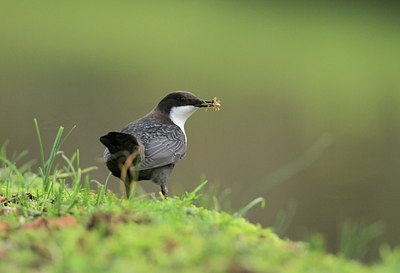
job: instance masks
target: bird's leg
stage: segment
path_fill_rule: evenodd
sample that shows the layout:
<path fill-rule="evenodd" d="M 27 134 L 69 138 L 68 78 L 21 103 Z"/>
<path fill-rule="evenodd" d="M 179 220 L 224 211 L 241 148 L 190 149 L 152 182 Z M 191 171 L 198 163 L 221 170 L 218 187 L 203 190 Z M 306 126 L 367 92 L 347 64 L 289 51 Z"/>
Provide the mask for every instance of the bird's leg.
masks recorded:
<path fill-rule="evenodd" d="M 168 189 L 166 184 L 162 184 L 161 187 L 161 192 L 165 198 L 168 198 Z"/>
<path fill-rule="evenodd" d="M 152 177 L 152 181 L 161 186 L 161 192 L 165 198 L 168 198 L 168 189 L 167 185 L 168 183 L 168 179 L 174 167 L 174 163 L 169 165 L 158 168 L 153 171 Z"/>

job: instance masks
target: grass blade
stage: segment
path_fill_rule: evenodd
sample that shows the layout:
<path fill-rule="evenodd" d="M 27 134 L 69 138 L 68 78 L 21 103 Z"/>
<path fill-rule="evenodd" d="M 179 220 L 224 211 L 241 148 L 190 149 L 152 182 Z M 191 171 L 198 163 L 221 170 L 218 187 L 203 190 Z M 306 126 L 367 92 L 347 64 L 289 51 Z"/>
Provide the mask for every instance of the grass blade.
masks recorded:
<path fill-rule="evenodd" d="M 36 132 L 39 145 L 40 153 L 40 159 L 42 171 L 44 172 L 45 168 L 45 162 L 44 149 L 42 140 L 41 136 L 40 129 L 38 122 L 36 118 L 34 118 L 35 130 Z"/>
<path fill-rule="evenodd" d="M 58 152 L 59 146 L 64 128 L 62 127 L 60 127 L 57 134 L 48 160 L 45 165 L 44 176 L 43 183 L 44 181 L 44 188 L 45 192 L 48 192 L 50 183 L 50 178 L 49 180 L 51 170 L 55 159 L 55 157 Z"/>
<path fill-rule="evenodd" d="M 265 199 L 261 197 L 259 197 L 253 200 L 245 206 L 236 212 L 237 213 L 232 214 L 236 217 L 244 217 L 247 212 L 256 205 L 260 203 L 261 203 L 261 207 L 264 208 L 265 206 Z"/>

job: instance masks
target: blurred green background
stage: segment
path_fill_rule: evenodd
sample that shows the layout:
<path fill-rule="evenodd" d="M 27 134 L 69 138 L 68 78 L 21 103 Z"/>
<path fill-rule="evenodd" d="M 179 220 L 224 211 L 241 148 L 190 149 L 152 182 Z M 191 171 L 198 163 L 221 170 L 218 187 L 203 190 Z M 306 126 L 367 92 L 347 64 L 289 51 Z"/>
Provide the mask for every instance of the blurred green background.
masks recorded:
<path fill-rule="evenodd" d="M 104 182 L 108 172 L 101 159 L 103 147 L 97 139 L 108 131 L 121 129 L 127 123 L 149 112 L 164 95 L 175 90 L 189 90 L 205 100 L 218 96 L 222 101 L 221 112 L 199 111 L 185 124 L 190 147 L 186 157 L 176 168 L 170 180 L 170 193 L 178 195 L 195 188 L 203 174 L 209 181 L 209 185 L 220 185 L 218 190 L 231 189 L 226 198 L 234 211 L 260 195 L 268 201 L 265 209 L 254 208 L 248 216 L 250 220 L 268 226 L 280 224 L 281 235 L 298 240 L 311 233 L 325 234 L 330 251 L 339 248 L 339 225 L 346 219 L 356 222 L 384 223 L 386 228 L 376 245 L 386 242 L 392 245 L 400 244 L 400 222 L 398 211 L 400 204 L 400 34 L 400 19 L 396 5 L 389 2 L 379 4 L 328 1 L 285 4 L 255 1 L 1 1 L 0 8 L 0 142 L 10 139 L 10 151 L 30 150 L 30 156 L 39 158 L 32 118 L 37 117 L 49 146 L 59 126 L 78 126 L 63 147 L 69 153 L 80 148 L 83 166 L 97 165 L 101 168 L 90 177 Z M 144 182 L 147 191 L 159 191 L 154 185 Z M 109 183 L 118 192 L 118 179 Z"/>

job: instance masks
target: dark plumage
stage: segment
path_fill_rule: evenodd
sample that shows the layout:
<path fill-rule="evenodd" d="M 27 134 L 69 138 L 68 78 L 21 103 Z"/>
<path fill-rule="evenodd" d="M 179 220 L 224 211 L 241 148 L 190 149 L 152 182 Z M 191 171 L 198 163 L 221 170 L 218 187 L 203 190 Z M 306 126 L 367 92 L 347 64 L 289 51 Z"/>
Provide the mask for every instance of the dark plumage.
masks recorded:
<path fill-rule="evenodd" d="M 162 99 L 155 109 L 145 116 L 137 120 L 130 123 L 119 132 L 110 132 L 106 135 L 102 136 L 100 140 L 107 148 L 104 153 L 107 160 L 107 166 L 113 175 L 120 178 L 125 184 L 127 196 L 129 197 L 130 191 L 130 186 L 132 181 L 151 180 L 160 186 L 162 194 L 166 197 L 168 196 L 168 179 L 176 163 L 185 155 L 187 148 L 187 144 L 186 135 L 184 129 L 184 122 L 200 107 L 213 107 L 213 101 L 209 100 L 205 101 L 188 92 L 172 92 Z"/>

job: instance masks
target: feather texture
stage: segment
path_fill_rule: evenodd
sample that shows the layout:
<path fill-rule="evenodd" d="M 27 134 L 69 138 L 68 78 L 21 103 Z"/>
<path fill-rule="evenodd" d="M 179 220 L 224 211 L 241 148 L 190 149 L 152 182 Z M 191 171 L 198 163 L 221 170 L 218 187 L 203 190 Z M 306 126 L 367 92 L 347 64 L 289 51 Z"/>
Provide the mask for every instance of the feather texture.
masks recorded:
<path fill-rule="evenodd" d="M 143 147 L 142 158 L 136 169 L 139 170 L 143 170 L 150 169 L 176 163 L 185 155 L 187 149 L 184 132 L 175 124 L 162 122 L 158 119 L 148 116 L 146 116 L 129 124 L 125 128 L 121 130 L 121 132 L 132 136 L 136 139 L 141 147 Z M 106 149 L 105 153 L 106 157 L 109 157 L 109 153 Z"/>

